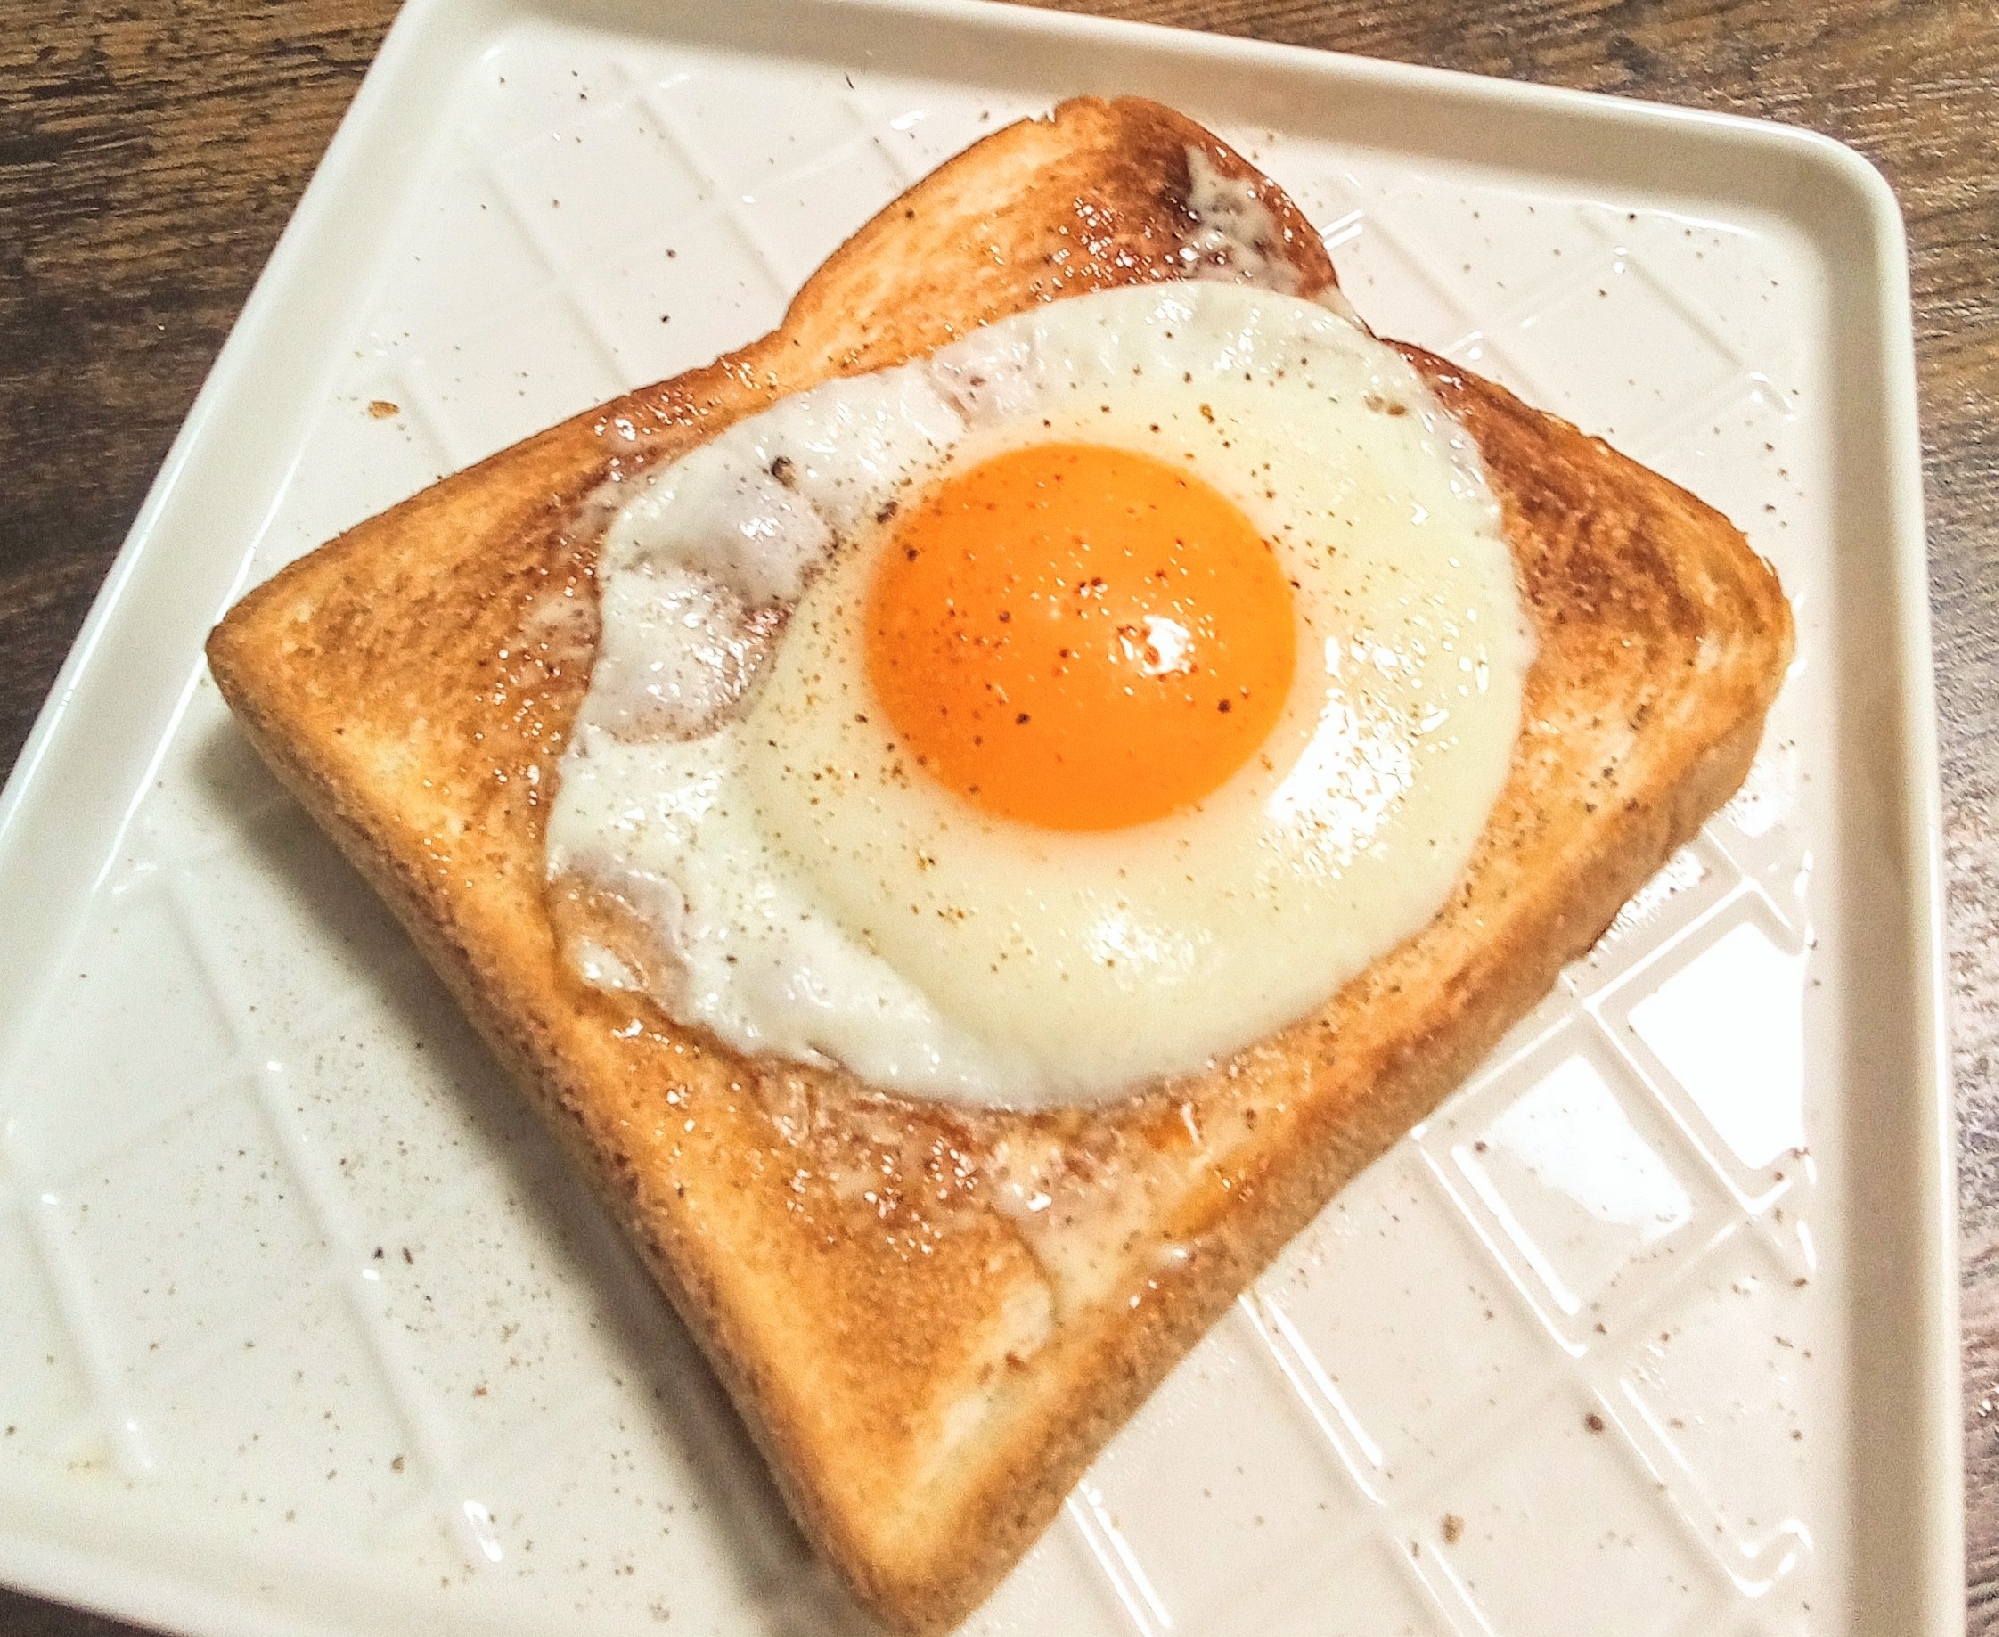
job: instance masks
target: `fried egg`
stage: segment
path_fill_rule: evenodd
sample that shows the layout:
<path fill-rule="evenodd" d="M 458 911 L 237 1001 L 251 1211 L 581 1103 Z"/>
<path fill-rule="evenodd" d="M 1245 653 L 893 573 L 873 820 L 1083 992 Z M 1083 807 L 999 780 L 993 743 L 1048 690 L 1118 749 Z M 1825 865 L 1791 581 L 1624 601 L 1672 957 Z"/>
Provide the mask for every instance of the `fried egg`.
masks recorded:
<path fill-rule="evenodd" d="M 1105 1101 L 1196 1070 L 1303 1016 L 1438 912 L 1462 871 L 1507 775 L 1531 648 L 1499 515 L 1474 446 L 1400 354 L 1327 305 L 1240 285 L 1181 282 L 1075 296 L 990 325 L 924 359 L 787 398 L 625 487 L 599 554 L 601 633 L 596 669 L 563 762 L 546 844 L 552 882 L 610 907 L 565 940 L 587 982 L 636 991 L 743 1051 L 837 1065 L 896 1093 L 1023 1108 Z"/>

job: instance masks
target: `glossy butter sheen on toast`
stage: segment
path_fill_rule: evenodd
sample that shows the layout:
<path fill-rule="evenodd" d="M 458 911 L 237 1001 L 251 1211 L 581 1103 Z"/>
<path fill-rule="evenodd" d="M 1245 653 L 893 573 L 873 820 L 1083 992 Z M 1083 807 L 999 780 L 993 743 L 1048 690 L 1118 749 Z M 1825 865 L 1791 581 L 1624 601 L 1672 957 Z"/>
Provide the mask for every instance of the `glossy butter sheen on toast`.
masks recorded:
<path fill-rule="evenodd" d="M 1341 1186 L 1434 1108 L 1744 777 L 1791 652 L 1791 616 L 1772 573 L 1721 515 L 1607 445 L 1416 348 L 1401 349 L 1481 449 L 1538 643 L 1509 777 L 1456 891 L 1434 920 L 1295 1025 L 1166 1090 L 1096 1109 L 1026 1114 L 897 1101 L 832 1070 L 738 1056 L 637 1001 L 586 987 L 559 958 L 544 895 L 543 819 L 595 645 L 596 489 L 672 457 L 787 392 L 920 356 L 980 324 L 1074 292 L 1229 270 L 1192 206 L 1194 150 L 1263 205 L 1262 273 L 1313 297 L 1335 285 L 1320 239 L 1284 195 L 1201 127 L 1151 102 L 1085 99 L 993 134 L 919 183 L 859 231 L 805 284 L 776 332 L 721 361 L 579 416 L 435 486 L 292 565 L 233 609 L 208 644 L 214 677 L 261 754 L 387 900 L 630 1234 L 721 1375 L 805 1532 L 871 1609 L 906 1631 L 944 1630 L 974 1608 L 1040 1532 L 1098 1449 L 1264 1264 Z"/>

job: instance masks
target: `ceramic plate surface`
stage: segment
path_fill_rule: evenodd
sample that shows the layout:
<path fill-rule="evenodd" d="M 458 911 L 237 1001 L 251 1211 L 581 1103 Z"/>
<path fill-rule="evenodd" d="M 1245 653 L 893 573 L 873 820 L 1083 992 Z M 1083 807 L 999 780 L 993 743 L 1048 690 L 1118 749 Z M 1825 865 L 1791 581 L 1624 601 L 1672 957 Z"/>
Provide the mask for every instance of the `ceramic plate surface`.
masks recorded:
<path fill-rule="evenodd" d="M 1934 776 L 1906 285 L 1893 201 L 1852 154 L 1800 133 L 1530 88 L 996 7 L 885 3 L 602 6 L 547 0 L 415 0 L 402 16 L 176 445 L 0 807 L 0 889 L 11 961 L 0 1021 L 0 1574 L 22 1585 L 204 1632 L 820 1632 L 844 1620 L 694 1349 L 373 897 L 253 761 L 201 666 L 203 633 L 239 592 L 340 529 L 522 435 L 761 334 L 819 259 L 895 193 L 980 134 L 1076 91 L 1144 91 L 1208 121 L 1284 185 L 1327 237 L 1346 290 L 1377 330 L 1440 350 L 1609 439 L 1728 512 L 1778 567 L 1799 616 L 1799 656 L 1746 789 L 1661 873 L 1474 1079 L 1292 1245 L 1110 1447 L 972 1631 L 1678 1637 L 1962 1629 L 1951 1150 L 1939 1048 Z"/>

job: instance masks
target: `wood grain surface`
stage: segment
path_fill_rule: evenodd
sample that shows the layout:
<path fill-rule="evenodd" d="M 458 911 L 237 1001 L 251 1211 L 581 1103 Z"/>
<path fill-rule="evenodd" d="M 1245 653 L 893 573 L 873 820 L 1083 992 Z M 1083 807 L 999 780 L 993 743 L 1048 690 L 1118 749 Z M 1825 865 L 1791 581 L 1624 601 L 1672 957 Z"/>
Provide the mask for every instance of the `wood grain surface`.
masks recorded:
<path fill-rule="evenodd" d="M 1778 119 L 1823 131 L 1867 153 L 1896 187 L 1909 227 L 1920 378 L 1942 749 L 1955 1057 L 1960 1115 L 1970 1631 L 1999 1633 L 1999 816 L 1999 156 L 1999 10 L 1988 0 L 1562 0 L 1051 0 L 1090 11 Z M 0 768 L 10 768 L 91 600 L 202 380 L 396 9 L 390 0 L 11 0 L 0 45 Z M 0 1591 L 0 1632 L 75 1637 L 131 1628 Z"/>

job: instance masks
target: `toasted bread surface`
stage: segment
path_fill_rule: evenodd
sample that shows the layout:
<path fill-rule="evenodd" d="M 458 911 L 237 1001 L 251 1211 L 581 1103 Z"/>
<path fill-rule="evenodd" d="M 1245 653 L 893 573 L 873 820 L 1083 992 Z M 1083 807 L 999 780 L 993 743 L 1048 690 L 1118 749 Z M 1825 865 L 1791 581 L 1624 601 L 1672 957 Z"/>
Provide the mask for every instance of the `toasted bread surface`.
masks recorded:
<path fill-rule="evenodd" d="M 439 484 L 289 567 L 234 608 L 209 642 L 216 681 L 265 759 L 383 894 L 634 1239 L 731 1391 L 801 1525 L 867 1604 L 898 1628 L 941 1631 L 973 1608 L 1047 1523 L 1094 1453 L 1257 1271 L 1344 1183 L 1427 1114 L 1741 780 L 1790 655 L 1790 614 L 1771 573 L 1720 514 L 1604 445 L 1417 348 L 1403 350 L 1481 446 L 1539 644 L 1509 778 L 1456 893 L 1435 920 L 1298 1023 L 1191 1080 L 1105 1108 L 1033 1115 L 898 1101 L 835 1071 L 743 1058 L 636 1001 L 584 987 L 559 957 L 544 897 L 542 820 L 595 649 L 593 493 L 610 477 L 668 459 L 788 391 L 913 358 L 981 323 L 1077 291 L 1188 274 L 1190 148 L 1257 191 L 1275 226 L 1265 252 L 1310 296 L 1334 283 L 1319 239 L 1282 193 L 1200 127 L 1150 102 L 1081 100 L 995 134 L 936 171 L 859 231 L 803 287 L 778 330 L 735 355 L 572 420 Z M 1002 1184 L 1028 1177 L 1053 1203 L 1029 1222 L 998 1208 Z"/>

